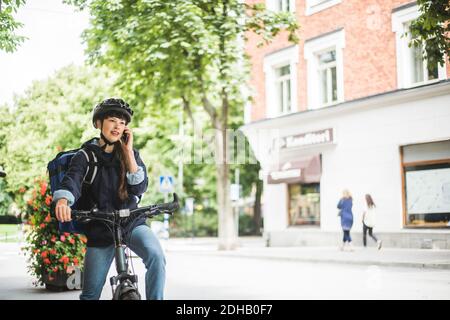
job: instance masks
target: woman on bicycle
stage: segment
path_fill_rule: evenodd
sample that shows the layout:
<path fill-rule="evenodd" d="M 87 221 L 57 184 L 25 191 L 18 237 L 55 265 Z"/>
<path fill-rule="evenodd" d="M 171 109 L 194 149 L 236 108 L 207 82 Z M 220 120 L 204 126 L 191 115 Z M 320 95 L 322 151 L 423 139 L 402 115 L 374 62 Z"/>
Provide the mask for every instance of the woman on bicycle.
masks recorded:
<path fill-rule="evenodd" d="M 101 211 L 109 212 L 121 209 L 136 209 L 140 196 L 146 191 L 148 184 L 146 168 L 137 150 L 133 149 L 133 133 L 127 125 L 131 122 L 133 112 L 129 105 L 121 99 L 106 99 L 96 106 L 93 112 L 93 127 L 100 129 L 100 138 L 91 139 L 83 144 L 83 148 L 93 151 L 97 157 L 100 164 L 95 179 L 87 191 L 83 181 L 88 164 L 86 157 L 82 152 L 78 152 L 72 159 L 69 169 L 63 179 L 60 190 L 54 191 L 55 212 L 57 219 L 63 223 L 71 220 L 71 206 L 79 200 L 89 204 L 88 210 L 95 206 Z M 114 246 L 113 235 L 106 224 L 98 221 L 91 221 L 84 227 L 84 232 L 87 238 L 87 248 L 84 264 L 84 275 L 82 292 L 79 297 L 83 300 L 99 299 L 109 270 L 114 257 Z M 145 275 L 146 293 L 146 299 L 163 299 L 165 280 L 165 259 L 163 251 L 158 240 L 151 230 L 145 223 L 145 217 L 140 219 L 128 222 L 124 229 L 124 239 L 128 247 L 142 259 L 147 270 Z"/>

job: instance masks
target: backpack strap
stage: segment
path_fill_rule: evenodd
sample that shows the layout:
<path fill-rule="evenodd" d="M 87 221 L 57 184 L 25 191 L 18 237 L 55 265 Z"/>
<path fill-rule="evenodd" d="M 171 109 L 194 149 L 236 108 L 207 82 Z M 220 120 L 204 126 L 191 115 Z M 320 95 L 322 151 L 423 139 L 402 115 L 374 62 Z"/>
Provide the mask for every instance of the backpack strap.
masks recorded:
<path fill-rule="evenodd" d="M 83 179 L 83 182 L 87 184 L 91 185 L 95 179 L 98 169 L 98 160 L 95 154 L 92 150 L 88 150 L 88 153 L 85 149 L 80 149 L 80 150 L 85 156 L 87 160 L 88 164 L 85 175 Z"/>

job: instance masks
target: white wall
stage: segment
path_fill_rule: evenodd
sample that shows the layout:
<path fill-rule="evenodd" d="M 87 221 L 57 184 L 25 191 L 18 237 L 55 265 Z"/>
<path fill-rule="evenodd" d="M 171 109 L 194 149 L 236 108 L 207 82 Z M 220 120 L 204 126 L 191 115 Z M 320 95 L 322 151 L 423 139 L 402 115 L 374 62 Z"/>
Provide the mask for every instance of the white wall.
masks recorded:
<path fill-rule="evenodd" d="M 450 94 L 443 96 L 435 97 L 384 107 L 369 108 L 366 112 L 363 107 L 351 112 L 342 111 L 337 116 L 323 117 L 319 120 L 312 119 L 286 129 L 280 128 L 282 136 L 294 133 L 307 132 L 332 127 L 336 130 L 337 146 L 328 146 L 322 150 L 321 211 L 321 229 L 327 231 L 340 231 L 340 226 L 336 206 L 343 188 L 347 188 L 352 192 L 355 204 L 355 217 L 354 230 L 358 231 L 362 230 L 360 207 L 364 200 L 364 193 L 371 193 L 378 208 L 377 231 L 398 231 L 402 229 L 402 203 L 400 149 L 400 145 L 450 139 Z M 287 227 L 287 204 L 286 185 L 266 185 L 264 192 L 264 215 L 266 231 L 279 230 Z"/>
<path fill-rule="evenodd" d="M 283 230 L 287 227 L 288 223 L 288 217 L 287 188 L 286 184 L 270 184 L 264 183 L 264 197 L 263 201 L 264 205 L 263 207 L 264 221 L 264 231 L 266 232 Z"/>

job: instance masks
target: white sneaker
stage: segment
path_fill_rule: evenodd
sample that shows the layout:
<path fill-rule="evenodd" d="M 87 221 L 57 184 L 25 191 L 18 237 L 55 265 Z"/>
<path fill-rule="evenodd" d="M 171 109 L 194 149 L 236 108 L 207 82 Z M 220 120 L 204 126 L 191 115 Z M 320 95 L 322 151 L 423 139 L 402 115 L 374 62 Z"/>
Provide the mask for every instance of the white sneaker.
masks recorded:
<path fill-rule="evenodd" d="M 382 246 L 382 241 L 380 240 L 377 241 L 377 246 L 378 250 L 380 250 Z"/>
<path fill-rule="evenodd" d="M 354 250 L 353 244 L 351 242 L 349 243 L 348 244 L 348 251 L 349 251 L 353 252 Z"/>

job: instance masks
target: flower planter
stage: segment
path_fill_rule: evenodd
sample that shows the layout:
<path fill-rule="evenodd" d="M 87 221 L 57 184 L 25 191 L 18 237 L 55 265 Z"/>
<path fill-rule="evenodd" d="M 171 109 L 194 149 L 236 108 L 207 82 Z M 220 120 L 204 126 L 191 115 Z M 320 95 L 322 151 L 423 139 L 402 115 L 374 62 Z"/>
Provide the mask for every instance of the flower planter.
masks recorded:
<path fill-rule="evenodd" d="M 59 271 L 51 274 L 51 276 L 47 273 L 43 274 L 43 281 L 47 290 L 55 292 L 59 292 L 71 290 L 78 290 L 82 289 L 83 277 L 83 272 L 79 268 L 75 268 L 73 272 L 69 274 L 64 271 Z"/>

